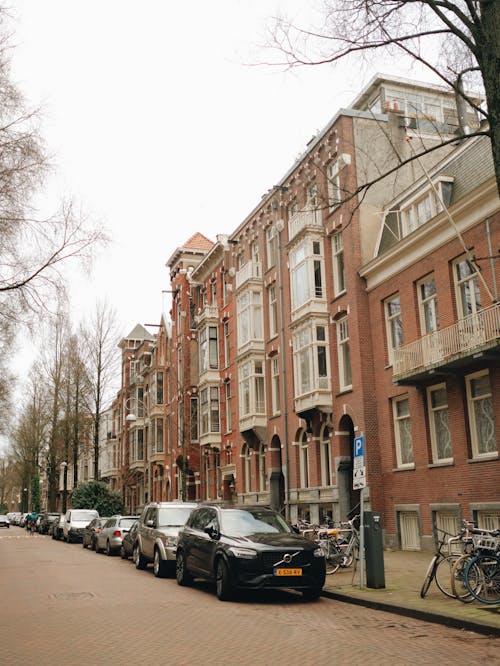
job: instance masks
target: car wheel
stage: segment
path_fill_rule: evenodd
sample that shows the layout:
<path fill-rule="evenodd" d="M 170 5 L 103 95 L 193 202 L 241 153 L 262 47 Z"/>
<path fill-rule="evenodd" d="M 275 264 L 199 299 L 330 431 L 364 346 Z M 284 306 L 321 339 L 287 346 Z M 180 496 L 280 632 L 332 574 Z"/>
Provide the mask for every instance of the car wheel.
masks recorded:
<path fill-rule="evenodd" d="M 231 581 L 228 567 L 225 561 L 221 558 L 217 561 L 216 572 L 216 589 L 217 597 L 222 601 L 227 601 L 232 599 L 234 595 L 234 590 Z"/>
<path fill-rule="evenodd" d="M 176 566 L 176 579 L 178 584 L 182 586 L 188 586 L 192 581 L 192 577 L 187 570 L 186 563 L 185 555 L 182 551 L 177 553 Z"/>
<path fill-rule="evenodd" d="M 147 569 L 146 568 L 146 561 L 141 553 L 139 544 L 134 545 L 134 562 L 136 569 L 141 570 Z"/>
<path fill-rule="evenodd" d="M 100 553 L 101 552 L 101 548 L 100 548 L 97 540 L 96 538 L 95 545 L 95 549 L 94 549 L 96 553 Z"/>
<path fill-rule="evenodd" d="M 162 578 L 166 576 L 167 572 L 167 563 L 161 557 L 160 551 L 156 548 L 154 552 L 153 572 L 156 578 Z"/>
<path fill-rule="evenodd" d="M 85 540 L 82 539 L 82 546 L 85 550 L 87 548 L 87 544 L 86 544 Z"/>
<path fill-rule="evenodd" d="M 107 556 L 111 556 L 113 555 L 113 551 L 110 547 L 110 544 L 108 539 L 106 546 L 106 554 Z"/>
<path fill-rule="evenodd" d="M 319 599 L 322 591 L 321 588 L 312 588 L 310 589 L 304 590 L 302 591 L 302 595 L 305 600 L 314 601 Z"/>

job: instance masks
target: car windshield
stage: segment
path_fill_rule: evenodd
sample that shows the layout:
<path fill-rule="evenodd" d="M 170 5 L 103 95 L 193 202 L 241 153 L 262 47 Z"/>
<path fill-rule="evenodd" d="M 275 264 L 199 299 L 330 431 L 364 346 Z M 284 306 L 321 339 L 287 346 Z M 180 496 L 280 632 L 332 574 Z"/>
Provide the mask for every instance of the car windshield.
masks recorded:
<path fill-rule="evenodd" d="M 91 521 L 96 517 L 94 513 L 81 512 L 77 513 L 76 512 L 71 515 L 72 520 L 79 521 Z"/>
<path fill-rule="evenodd" d="M 183 526 L 186 522 L 193 508 L 192 506 L 188 507 L 178 507 L 159 508 L 158 525 L 161 526 Z"/>
<path fill-rule="evenodd" d="M 123 528 L 130 528 L 135 523 L 137 519 L 133 518 L 123 518 L 119 520 L 119 526 Z"/>
<path fill-rule="evenodd" d="M 280 515 L 271 511 L 263 511 L 258 509 L 252 510 L 231 510 L 223 510 L 221 517 L 221 529 L 224 534 L 235 536 L 248 536 L 258 533 L 283 533 L 288 535 L 292 530 Z"/>

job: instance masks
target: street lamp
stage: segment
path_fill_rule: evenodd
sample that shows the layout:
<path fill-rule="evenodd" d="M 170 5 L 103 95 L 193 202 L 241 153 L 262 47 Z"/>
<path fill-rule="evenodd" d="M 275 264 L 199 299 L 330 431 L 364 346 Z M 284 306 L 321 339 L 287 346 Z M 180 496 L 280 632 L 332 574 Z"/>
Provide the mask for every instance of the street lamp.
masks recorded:
<path fill-rule="evenodd" d="M 67 480 L 68 462 L 65 461 L 61 462 L 61 467 L 63 467 L 63 494 L 62 509 L 62 513 L 66 513 L 67 509 Z"/>

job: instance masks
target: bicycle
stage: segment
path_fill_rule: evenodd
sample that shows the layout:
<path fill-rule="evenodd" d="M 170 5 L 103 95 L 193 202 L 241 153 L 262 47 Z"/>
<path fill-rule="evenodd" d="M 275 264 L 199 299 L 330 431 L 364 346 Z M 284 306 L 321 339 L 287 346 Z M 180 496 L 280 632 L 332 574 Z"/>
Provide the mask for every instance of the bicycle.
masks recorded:
<path fill-rule="evenodd" d="M 463 529 L 459 535 L 453 535 L 443 530 L 436 528 L 436 531 L 443 534 L 442 538 L 438 541 L 436 550 L 429 564 L 420 592 L 420 597 L 424 599 L 434 579 L 438 588 L 447 597 L 454 598 L 455 594 L 452 588 L 452 576 L 453 566 L 462 553 L 450 553 L 450 545 L 453 543 L 464 543 L 466 538 L 466 531 Z M 445 550 L 445 544 L 447 551 Z"/>
<path fill-rule="evenodd" d="M 500 604 L 500 531 L 491 531 L 488 535 L 483 535 L 478 541 L 478 547 L 482 552 L 471 558 L 465 568 L 464 577 L 465 586 L 474 599 L 486 604 L 493 605 Z"/>
<path fill-rule="evenodd" d="M 458 558 L 453 566 L 451 578 L 451 586 L 456 598 L 465 603 L 469 603 L 474 601 L 474 597 L 467 588 L 465 582 L 465 571 L 471 560 L 484 552 L 484 539 L 489 537 L 496 531 L 478 529 L 471 523 L 466 523 L 469 537 L 466 551 Z M 477 572 L 475 572 L 475 580 L 478 581 Z"/>
<path fill-rule="evenodd" d="M 359 548 L 359 530 L 354 524 L 360 517 L 358 514 L 351 519 L 340 523 L 341 527 L 337 537 L 337 545 L 342 555 L 342 559 L 339 565 L 343 568 L 346 568 L 352 565 L 353 561 L 358 558 Z"/>

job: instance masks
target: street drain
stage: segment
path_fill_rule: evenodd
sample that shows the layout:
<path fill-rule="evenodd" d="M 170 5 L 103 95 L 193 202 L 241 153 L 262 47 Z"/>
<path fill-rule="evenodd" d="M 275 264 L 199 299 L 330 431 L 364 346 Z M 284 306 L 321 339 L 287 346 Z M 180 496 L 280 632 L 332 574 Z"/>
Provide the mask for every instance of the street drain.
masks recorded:
<path fill-rule="evenodd" d="M 64 593 L 59 593 L 49 594 L 49 598 L 53 599 L 62 600 L 76 600 L 93 598 L 95 595 L 89 592 L 68 592 Z"/>

